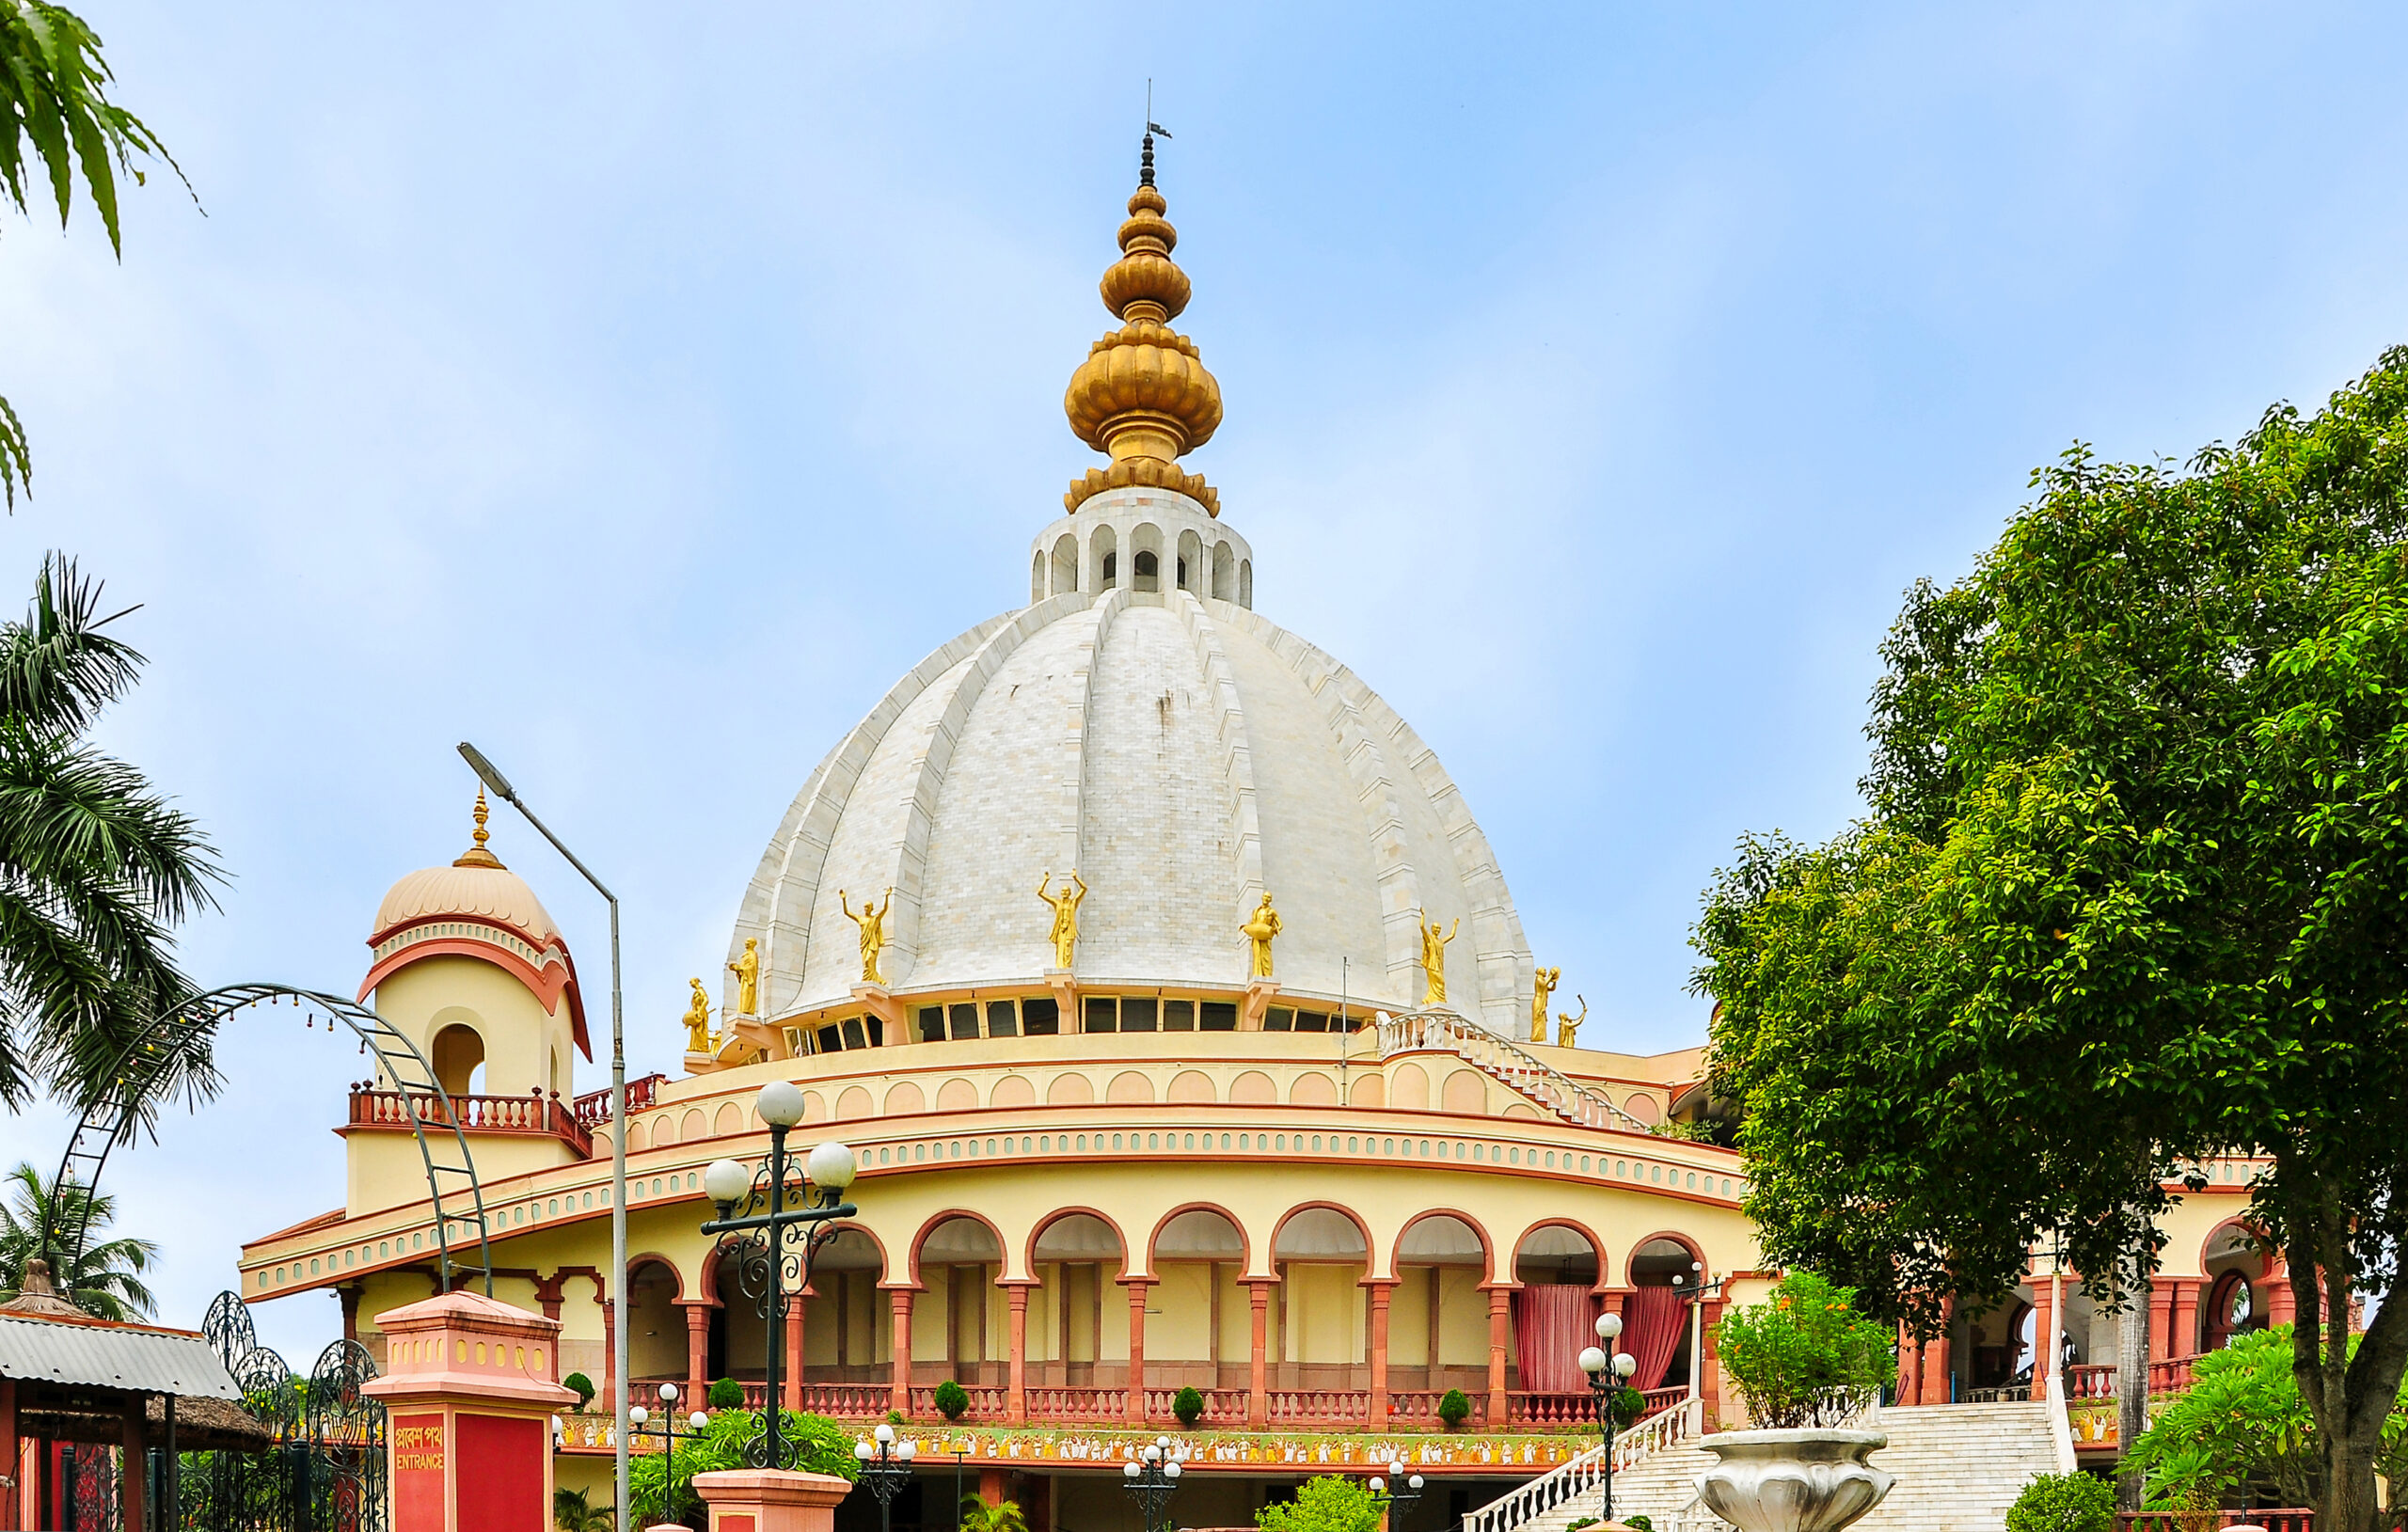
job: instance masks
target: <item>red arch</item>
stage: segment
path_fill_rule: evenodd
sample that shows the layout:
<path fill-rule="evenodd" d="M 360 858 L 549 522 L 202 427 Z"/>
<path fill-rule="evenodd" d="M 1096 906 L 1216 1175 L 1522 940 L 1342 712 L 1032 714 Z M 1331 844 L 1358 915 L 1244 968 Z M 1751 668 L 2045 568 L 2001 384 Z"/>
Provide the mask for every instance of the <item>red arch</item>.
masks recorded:
<path fill-rule="evenodd" d="M 859 1232 L 871 1243 L 878 1256 L 879 1286 L 883 1286 L 892 1264 L 891 1257 L 882 1241 L 871 1228 L 858 1222 L 847 1221 L 833 1225 L 834 1233 Z"/>
<path fill-rule="evenodd" d="M 673 1302 L 684 1302 L 687 1298 L 687 1287 L 684 1273 L 670 1256 L 657 1251 L 647 1251 L 629 1255 L 622 1280 L 623 1286 L 631 1286 L 631 1278 L 638 1270 L 648 1264 L 656 1264 L 670 1270 L 678 1288 Z M 716 1258 L 716 1245 L 712 1256 L 706 1258 L 705 1271 L 709 1271 L 709 1260 Z"/>
<path fill-rule="evenodd" d="M 1084 1214 L 1097 1219 L 1110 1227 L 1119 1244 L 1122 1273 L 1127 1274 L 1131 1258 L 1129 1240 L 1117 1222 L 1098 1208 L 1085 1206 L 1071 1206 L 1058 1208 L 1041 1218 L 1033 1227 L 1025 1245 L 1023 1270 L 1033 1273 L 1037 1266 L 1036 1247 L 1044 1231 L 1054 1224 L 1066 1218 Z"/>
<path fill-rule="evenodd" d="M 1482 1284 L 1495 1280 L 1497 1245 L 1481 1222 L 1466 1212 L 1450 1208 L 1434 1208 L 1415 1215 L 1400 1227 L 1388 1252 L 1389 1262 L 1386 1273 L 1390 1276 L 1401 1275 L 1395 1265 L 1405 1236 L 1420 1222 L 1438 1217 L 1453 1218 L 1469 1227 L 1480 1241 L 1482 1253 Z M 1601 1274 L 1604 1267 L 1603 1251 L 1599 1252 Z"/>
<path fill-rule="evenodd" d="M 2232 1217 L 2218 1223 L 2205 1236 L 2199 1248 L 2198 1262 L 2201 1274 L 2207 1273 L 2207 1263 L 2214 1247 L 2228 1230 L 2239 1229 L 2254 1240 L 2260 1237 L 2260 1231 L 2242 1217 Z M 2275 1258 L 2273 1253 L 2258 1251 L 2260 1262 L 2259 1280 L 2273 1273 Z"/>
<path fill-rule="evenodd" d="M 923 1246 L 936 1228 L 956 1219 L 968 1219 L 986 1226 L 997 1244 L 999 1264 L 1008 1260 L 1009 1246 L 995 1224 L 984 1215 L 966 1208 L 954 1208 L 937 1212 L 925 1221 L 911 1240 L 906 1281 L 916 1288 L 920 1284 L 919 1270 Z M 881 1245 L 882 1261 L 885 1254 Z"/>
<path fill-rule="evenodd" d="M 1693 1261 L 1700 1263 L 1700 1270 L 1694 1274 L 1700 1279 L 1710 1274 L 1703 1268 L 1703 1252 L 1693 1237 L 1678 1231 L 1667 1229 L 1646 1235 L 1632 1243 L 1624 1263 L 1624 1275 L 1628 1276 L 1630 1263 L 1646 1245 L 1659 1240 L 1669 1240 L 1680 1245 L 1689 1253 Z M 1635 1281 L 1624 1284 L 1636 1287 Z"/>
<path fill-rule="evenodd" d="M 1367 1271 L 1379 1269 L 1378 1262 L 1380 1252 L 1366 1224 L 1354 1210 L 1339 1203 L 1327 1201 L 1314 1201 L 1295 1205 L 1275 1222 L 1268 1246 L 1269 1258 L 1275 1265 L 1277 1260 L 1276 1248 L 1278 1236 L 1286 1224 L 1304 1211 L 1325 1208 L 1339 1213 L 1355 1226 L 1364 1242 L 1364 1259 Z"/>
<path fill-rule="evenodd" d="M 1164 1231 L 1171 1221 L 1189 1211 L 1210 1211 L 1223 1218 L 1238 1235 L 1241 1242 L 1241 1270 L 1251 1270 L 1252 1244 L 1244 1224 L 1223 1206 L 1207 1202 L 1190 1202 L 1175 1208 L 1162 1216 L 1150 1231 L 1145 1248 L 1146 1272 L 1149 1274 L 1156 1272 L 1158 1244 Z"/>
<path fill-rule="evenodd" d="M 1601 1292 L 1608 1289 L 1611 1264 L 1607 1245 L 1592 1227 L 1577 1220 L 1561 1216 L 1541 1218 L 1524 1229 L 1516 1238 L 1512 1248 L 1507 1254 L 1508 1268 L 1499 1275 L 1493 1275 L 1490 1280 L 1518 1287 L 1519 1279 L 1515 1271 L 1521 1247 L 1534 1234 L 1545 1228 L 1559 1227 L 1576 1232 L 1587 1240 L 1596 1256 L 1598 1271 L 1592 1291 Z"/>

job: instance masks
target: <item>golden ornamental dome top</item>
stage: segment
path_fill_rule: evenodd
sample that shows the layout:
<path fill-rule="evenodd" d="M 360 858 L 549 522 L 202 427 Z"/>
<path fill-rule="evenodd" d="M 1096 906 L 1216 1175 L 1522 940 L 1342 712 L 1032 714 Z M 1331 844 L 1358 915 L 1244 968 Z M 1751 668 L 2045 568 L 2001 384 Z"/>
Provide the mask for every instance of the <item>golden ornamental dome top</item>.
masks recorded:
<path fill-rule="evenodd" d="M 1144 139 L 1140 185 L 1128 201 L 1129 216 L 1117 231 L 1121 258 L 1103 274 L 1099 290 L 1106 307 L 1123 324 L 1097 341 L 1071 378 L 1065 398 L 1066 415 L 1079 439 L 1112 457 L 1112 464 L 1074 481 L 1064 499 L 1069 511 L 1104 490 L 1133 486 L 1159 487 L 1188 495 L 1217 515 L 1217 495 L 1201 477 L 1179 468 L 1177 458 L 1210 439 L 1224 417 L 1218 382 L 1202 364 L 1195 344 L 1167 326 L 1184 309 L 1193 291 L 1188 277 L 1171 258 L 1178 233 L 1165 216 L 1166 201 L 1153 183 L 1151 132 Z"/>

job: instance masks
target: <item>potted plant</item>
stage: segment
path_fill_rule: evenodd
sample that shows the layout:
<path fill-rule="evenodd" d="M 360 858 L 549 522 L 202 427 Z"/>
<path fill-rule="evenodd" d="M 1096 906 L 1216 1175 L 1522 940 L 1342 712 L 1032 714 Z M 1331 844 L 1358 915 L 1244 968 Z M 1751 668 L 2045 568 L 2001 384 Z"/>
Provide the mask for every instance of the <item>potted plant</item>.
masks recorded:
<path fill-rule="evenodd" d="M 562 1380 L 562 1384 L 578 1396 L 577 1409 L 580 1413 L 588 1409 L 597 1391 L 595 1386 L 588 1376 L 580 1371 L 572 1371 Z"/>
<path fill-rule="evenodd" d="M 1887 1445 L 1887 1435 L 1845 1425 L 1895 1376 L 1893 1333 L 1854 1308 L 1855 1289 L 1834 1287 L 1813 1272 L 1796 1271 L 1782 1279 L 1766 1301 L 1725 1317 L 1716 1331 L 1721 1360 L 1757 1429 L 1707 1435 L 1697 1444 L 1720 1459 L 1698 1482 L 1706 1507 L 1743 1532 L 1837 1532 L 1866 1513 L 1887 1494 L 1893 1477 L 1864 1461 L 1869 1453 Z"/>
<path fill-rule="evenodd" d="M 732 1378 L 722 1378 L 709 1383 L 705 1400 L 713 1411 L 742 1409 L 745 1403 L 742 1384 Z"/>
<path fill-rule="evenodd" d="M 1206 1402 L 1202 1394 L 1193 1385 L 1181 1387 L 1173 1398 L 1172 1412 L 1183 1429 L 1192 1430 L 1203 1414 Z"/>
<path fill-rule="evenodd" d="M 1448 1429 L 1457 1429 L 1472 1411 L 1469 1401 L 1461 1389 L 1450 1389 L 1441 1398 L 1436 1412 L 1439 1419 Z"/>

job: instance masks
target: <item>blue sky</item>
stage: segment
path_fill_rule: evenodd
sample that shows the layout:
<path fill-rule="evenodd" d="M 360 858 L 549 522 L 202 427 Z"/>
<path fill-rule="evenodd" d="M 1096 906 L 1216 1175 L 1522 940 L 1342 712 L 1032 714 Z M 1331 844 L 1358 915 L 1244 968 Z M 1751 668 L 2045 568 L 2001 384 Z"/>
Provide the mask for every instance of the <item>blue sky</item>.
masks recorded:
<path fill-rule="evenodd" d="M 1061 419 L 1061 386 L 1107 320 L 1093 292 L 1133 172 L 1147 78 L 1168 127 L 1161 175 L 1197 295 L 1181 323 L 1224 385 L 1228 422 L 1194 459 L 1258 552 L 1257 608 L 1358 669 L 1437 749 L 1493 840 L 1537 953 L 1592 1003 L 1591 1043 L 1652 1051 L 1703 1039 L 1685 938 L 1703 884 L 1744 829 L 1826 835 L 1852 814 L 1876 647 L 1910 580 L 1960 575 L 2022 499 L 2026 473 L 2080 437 L 2112 457 L 2175 457 L 2244 431 L 2272 400 L 2316 401 L 2408 336 L 2408 120 L 2397 110 L 2408 14 L 2377 6 L 1249 7 L 504 8 L 183 7 L 84 0 L 130 103 L 170 142 L 207 210 L 156 179 L 128 203 L 125 261 L 111 262 L 94 221 L 0 224 L 0 384 L 33 434 L 36 497 L 0 526 L 0 604 L 13 611 L 47 547 L 104 576 L 151 669 L 103 734 L 206 821 L 236 880 L 183 946 L 195 975 L 356 987 L 375 900 L 395 876 L 457 853 L 471 785 L 451 745 L 475 737 L 626 898 L 632 1065 L 673 1066 L 684 979 L 719 962 L 738 894 L 782 808 L 829 745 L 928 648 L 1025 596 L 1026 544 L 1089 455 Z M 195 1323 L 241 1240 L 341 1202 L 335 1122 L 356 1056 L 265 1019 L 226 1042 L 226 1101 L 113 1168 L 126 1224 L 166 1242 L 166 1317 Z M 541 889 L 597 987 L 606 971 L 599 908 L 505 815 L 496 847 Z M 330 1299 L 265 1307 L 261 1330 L 298 1362 L 336 1331 Z M 66 1126 L 45 1111 L 0 1124 L 0 1158 L 55 1158 Z"/>

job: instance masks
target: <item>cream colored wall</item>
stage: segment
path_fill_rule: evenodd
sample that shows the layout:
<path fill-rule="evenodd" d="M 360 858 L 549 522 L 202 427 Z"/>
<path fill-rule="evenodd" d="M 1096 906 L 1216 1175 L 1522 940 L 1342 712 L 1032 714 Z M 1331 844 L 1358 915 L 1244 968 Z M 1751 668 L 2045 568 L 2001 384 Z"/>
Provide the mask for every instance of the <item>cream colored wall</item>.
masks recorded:
<path fill-rule="evenodd" d="M 1358 1266 L 1298 1261 L 1286 1266 L 1283 1284 L 1286 1310 L 1281 1357 L 1291 1363 L 1352 1363 L 1365 1360 L 1366 1296 L 1360 1282 L 1362 1269 Z"/>
<path fill-rule="evenodd" d="M 482 1094 L 500 1096 L 524 1095 L 538 1087 L 552 1089 L 550 1060 L 556 1052 L 567 1076 L 574 1052 L 573 1031 L 564 996 L 556 1011 L 547 1013 L 532 992 L 499 965 L 457 954 L 419 959 L 388 976 L 372 995 L 376 1012 L 427 1052 L 436 1034 L 454 1022 L 473 1027 L 483 1040 L 485 1051 Z M 574 1095 L 573 1080 L 564 1077 L 559 1088 L 564 1099 Z"/>

